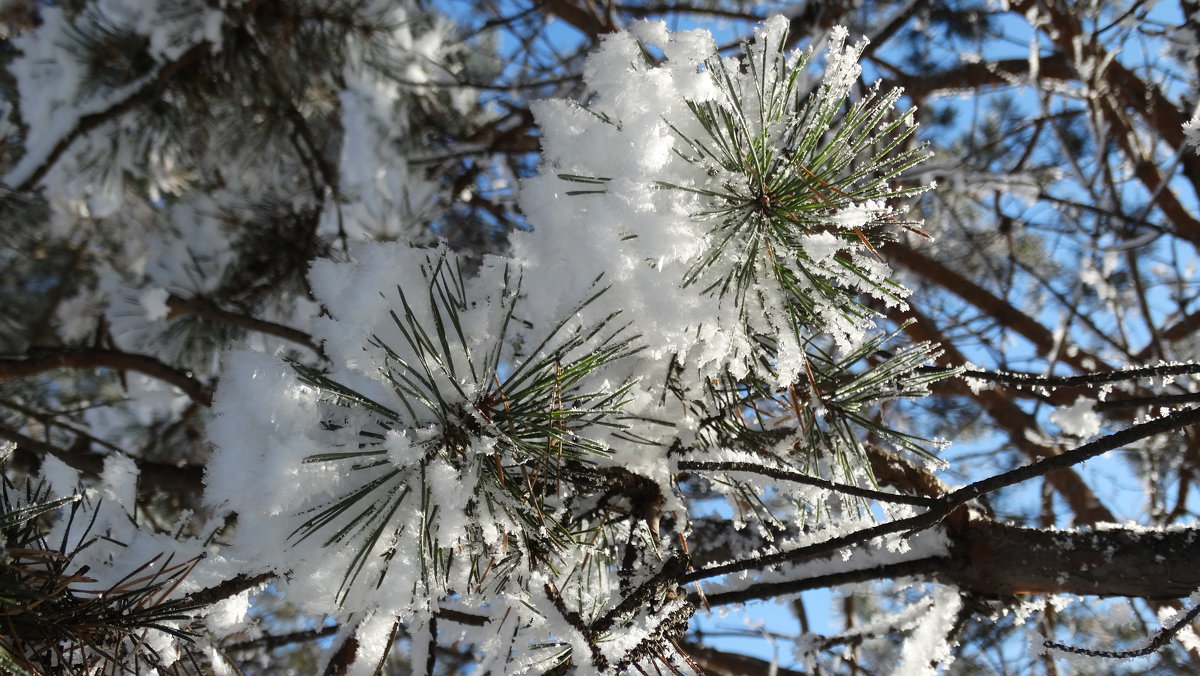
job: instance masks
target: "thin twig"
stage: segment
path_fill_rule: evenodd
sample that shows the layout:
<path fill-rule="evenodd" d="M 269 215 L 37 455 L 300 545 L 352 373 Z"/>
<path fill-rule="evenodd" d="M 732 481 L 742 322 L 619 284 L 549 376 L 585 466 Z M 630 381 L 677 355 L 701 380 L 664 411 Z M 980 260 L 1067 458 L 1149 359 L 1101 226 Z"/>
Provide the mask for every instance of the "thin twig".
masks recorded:
<path fill-rule="evenodd" d="M 1043 641 L 1043 647 L 1058 650 L 1069 653 L 1097 657 L 1116 659 L 1127 659 L 1145 656 L 1157 651 L 1194 620 L 1200 613 L 1200 603 L 1198 603 L 1170 626 L 1164 628 L 1157 634 L 1143 647 L 1131 650 L 1115 651 L 1092 649 L 1073 646 L 1047 639 Z"/>
<path fill-rule="evenodd" d="M 280 324 L 224 310 L 208 299 L 200 297 L 187 298 L 171 295 L 166 301 L 172 315 L 186 314 L 278 337 L 302 345 L 319 354 L 320 350 L 309 334 Z"/>
<path fill-rule="evenodd" d="M 922 496 L 915 496 L 886 492 L 833 481 L 793 471 L 746 462 L 723 462 L 679 461 L 678 468 L 682 471 L 708 471 L 747 472 L 791 482 L 825 489 L 831 491 L 879 501 L 928 507 L 935 507 L 939 500 Z"/>
<path fill-rule="evenodd" d="M 959 376 L 963 378 L 972 378 L 1000 384 L 1016 386 L 1067 387 L 1094 386 L 1142 378 L 1165 377 L 1200 374 L 1200 364 L 1164 364 L 1135 368 L 1090 373 L 1072 376 L 1046 376 L 1029 373 L 969 370 L 961 372 Z"/>

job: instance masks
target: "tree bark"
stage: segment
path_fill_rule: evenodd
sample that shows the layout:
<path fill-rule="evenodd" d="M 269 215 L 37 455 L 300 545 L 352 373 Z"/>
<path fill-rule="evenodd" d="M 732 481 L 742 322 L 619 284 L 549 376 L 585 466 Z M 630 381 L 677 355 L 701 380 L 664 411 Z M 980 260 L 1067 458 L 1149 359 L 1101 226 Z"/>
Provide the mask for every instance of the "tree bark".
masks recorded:
<path fill-rule="evenodd" d="M 1200 568 L 1195 565 L 1200 558 L 1200 528 L 1182 528 L 1163 531 L 1132 528 L 1120 528 L 1083 531 L 1063 531 L 1023 528 L 986 520 L 971 521 L 961 533 L 951 535 L 955 553 L 934 576 L 941 580 L 986 597 L 1001 597 L 1016 594 L 1066 594 L 1135 597 L 1153 600 L 1183 599 L 1200 587 Z"/>
<path fill-rule="evenodd" d="M 950 541 L 948 554 L 916 556 L 877 566 L 853 569 L 851 556 L 845 570 L 808 577 L 799 576 L 789 581 L 752 584 L 743 589 L 708 594 L 705 601 L 712 606 L 763 599 L 844 584 L 913 577 L 949 584 L 983 598 L 1003 599 L 1026 594 L 1066 594 L 1088 596 L 1113 596 L 1163 600 L 1184 599 L 1200 587 L 1200 530 L 1194 527 L 1159 531 L 1136 528 L 1110 528 L 1076 531 L 1023 528 L 963 513 L 951 516 L 938 530 Z M 826 563 L 841 556 L 836 555 L 814 562 L 819 569 L 828 570 Z"/>

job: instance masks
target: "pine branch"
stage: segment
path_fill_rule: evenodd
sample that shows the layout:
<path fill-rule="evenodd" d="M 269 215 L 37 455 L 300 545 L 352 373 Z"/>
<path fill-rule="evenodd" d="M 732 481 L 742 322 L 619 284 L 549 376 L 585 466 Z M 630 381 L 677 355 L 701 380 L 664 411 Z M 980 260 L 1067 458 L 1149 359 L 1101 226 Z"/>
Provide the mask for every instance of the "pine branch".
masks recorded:
<path fill-rule="evenodd" d="M 925 497 L 884 492 L 836 482 L 792 471 L 746 462 L 708 462 L 683 460 L 678 462 L 678 470 L 683 471 L 726 472 L 745 472 L 783 481 L 816 487 L 834 492 L 883 502 L 930 507 L 936 505 L 936 500 Z"/>
<path fill-rule="evenodd" d="M 1105 384 L 1145 378 L 1163 378 L 1184 375 L 1200 375 L 1200 364 L 1164 363 L 1150 366 L 1137 367 L 1108 371 L 1097 371 L 1074 376 L 1047 376 L 1039 374 L 1001 371 L 987 371 L 967 370 L 960 373 L 960 377 L 980 380 L 1018 387 L 1093 387 Z"/>
<path fill-rule="evenodd" d="M 822 542 L 794 549 L 695 570 L 682 576 L 681 584 L 733 573 L 762 569 L 781 564 L 802 562 L 849 547 L 862 544 L 876 538 L 898 533 L 913 534 L 935 526 L 963 505 L 986 494 L 1076 465 L 1107 452 L 1146 438 L 1200 424 L 1200 407 L 1184 410 L 1119 431 L 1055 456 L 975 482 L 952 492 L 937 500 L 935 505 L 922 514 L 881 524 Z"/>
<path fill-rule="evenodd" d="M 175 386 L 198 404 L 206 407 L 211 406 L 213 394 L 210 388 L 198 380 L 189 372 L 181 371 L 151 356 L 99 348 L 71 348 L 55 349 L 35 348 L 23 357 L 0 357 L 0 381 L 32 376 L 59 368 L 76 369 L 105 368 L 121 371 L 135 371 Z"/>
<path fill-rule="evenodd" d="M 167 300 L 167 305 L 171 312 L 171 317 L 181 314 L 187 314 L 278 337 L 298 344 L 308 348 L 319 355 L 320 349 L 313 341 L 309 334 L 283 325 L 222 309 L 212 300 L 201 297 L 184 298 L 171 294 Z"/>
<path fill-rule="evenodd" d="M 81 115 L 70 129 L 52 145 L 43 156 L 26 154 L 10 172 L 3 177 L 2 183 L 19 192 L 32 190 L 71 145 L 74 141 L 135 108 L 153 101 L 163 89 L 179 72 L 197 62 L 210 53 L 212 46 L 210 42 L 200 42 L 189 49 L 178 59 L 166 62 L 159 66 L 156 72 L 146 75 L 137 83 L 125 89 L 118 98 L 102 109 Z"/>

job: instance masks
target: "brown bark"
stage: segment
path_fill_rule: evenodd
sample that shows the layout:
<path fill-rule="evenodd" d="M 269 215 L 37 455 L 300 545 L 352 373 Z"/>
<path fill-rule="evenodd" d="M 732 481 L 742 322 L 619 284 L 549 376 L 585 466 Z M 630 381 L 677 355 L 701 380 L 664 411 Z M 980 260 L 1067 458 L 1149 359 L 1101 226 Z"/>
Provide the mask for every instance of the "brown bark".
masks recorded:
<path fill-rule="evenodd" d="M 1090 596 L 1111 596 L 1166 600 L 1186 598 L 1200 586 L 1200 569 L 1194 563 L 1200 556 L 1200 528 L 1184 528 L 1165 531 L 1125 528 L 1082 531 L 1064 531 L 1024 528 L 977 517 L 951 520 L 939 529 L 950 541 L 949 554 L 911 559 L 874 567 L 842 570 L 834 573 L 782 582 L 753 584 L 741 590 L 707 595 L 706 602 L 713 606 L 768 598 L 838 585 L 911 577 L 951 584 L 980 597 L 1001 599 L 1024 594 L 1064 594 Z"/>
<path fill-rule="evenodd" d="M 951 68 L 933 73 L 913 75 L 891 68 L 892 72 L 888 79 L 889 83 L 903 88 L 905 93 L 917 101 L 940 93 L 1000 86 L 1010 86 L 1031 75 L 1029 59 L 1021 58 L 958 64 Z M 1077 74 L 1065 56 L 1059 53 L 1042 56 L 1039 60 L 1038 77 L 1056 80 L 1070 80 Z"/>
<path fill-rule="evenodd" d="M 150 356 L 105 349 L 85 349 L 42 350 L 23 358 L 0 358 L 0 382 L 12 379 L 31 376 L 58 368 L 86 369 L 91 368 L 108 368 L 120 371 L 135 371 L 163 381 L 178 388 L 198 404 L 211 406 L 213 393 L 208 386 L 195 379 L 191 373 L 179 370 Z"/>
<path fill-rule="evenodd" d="M 1066 594 L 1133 597 L 1156 600 L 1185 598 L 1200 587 L 1200 568 L 1194 564 L 1200 559 L 1200 528 L 1184 528 L 1165 531 L 1134 529 L 1108 529 L 1088 531 L 1059 531 L 1023 528 L 990 521 L 971 521 L 961 533 L 952 535 L 956 554 L 934 575 L 942 580 L 986 597 L 1001 597 L 1014 594 Z"/>

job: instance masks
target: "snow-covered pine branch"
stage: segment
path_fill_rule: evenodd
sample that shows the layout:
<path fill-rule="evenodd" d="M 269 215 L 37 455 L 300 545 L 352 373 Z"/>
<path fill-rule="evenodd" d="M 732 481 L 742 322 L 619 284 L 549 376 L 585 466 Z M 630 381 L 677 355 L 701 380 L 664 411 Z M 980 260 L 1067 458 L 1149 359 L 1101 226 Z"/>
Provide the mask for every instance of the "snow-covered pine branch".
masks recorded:
<path fill-rule="evenodd" d="M 564 664 L 600 670 L 661 657 L 684 665 L 669 641 L 695 609 L 674 591 L 691 518 L 682 483 L 720 485 L 741 518 L 768 524 L 802 518 L 827 538 L 870 520 L 864 505 L 827 486 L 778 482 L 769 496 L 762 478 L 693 463 L 686 479 L 675 469 L 683 459 L 748 463 L 861 485 L 870 482 L 870 466 L 860 440 L 873 433 L 904 452 L 926 452 L 919 440 L 872 418 L 880 401 L 921 395 L 933 377 L 919 370 L 937 353 L 929 345 L 893 346 L 895 353 L 870 363 L 894 337 L 878 333 L 864 295 L 897 305 L 904 293 L 877 257 L 879 246 L 906 226 L 888 202 L 918 192 L 901 177 L 922 155 L 904 144 L 912 129 L 909 113 L 894 110 L 895 93 L 847 101 L 859 71 L 844 31 L 835 33 L 820 74 L 810 67 L 813 54 L 785 50 L 786 21 L 766 23 L 738 57 L 720 57 L 705 32 L 673 34 L 650 22 L 608 38 L 585 67 L 590 102 L 548 101 L 536 110 L 545 135 L 544 169 L 522 187 L 522 203 L 533 229 L 516 237 L 511 259 L 489 258 L 468 274 L 452 251 L 376 244 L 353 250 L 353 263 L 317 263 L 309 277 L 317 300 L 332 316 L 316 324 L 329 363 L 291 366 L 257 353 L 228 357 L 211 427 L 217 451 L 208 469 L 210 505 L 239 514 L 233 549 L 256 553 L 246 565 L 286 575 L 288 595 L 311 613 L 398 618 L 409 633 L 426 630 L 444 604 L 504 627 L 505 646 L 487 651 L 497 669 Z"/>
<path fill-rule="evenodd" d="M 1193 626 L 1200 551 L 1197 508 L 1195 249 L 1200 156 L 1194 153 L 1195 3 L 1037 3 L 791 2 L 767 20 L 736 3 L 422 3 L 409 0 L 19 0 L 0 3 L 1 60 L 0 321 L 0 590 L 0 671 L 24 674 L 150 671 L 172 674 L 702 672 L 932 673 L 940 669 L 1055 673 L 1060 660 L 1141 660 L 1115 668 L 1200 671 Z M 808 592 L 833 590 L 832 617 Z M 767 621 L 725 638 L 743 618 Z"/>

